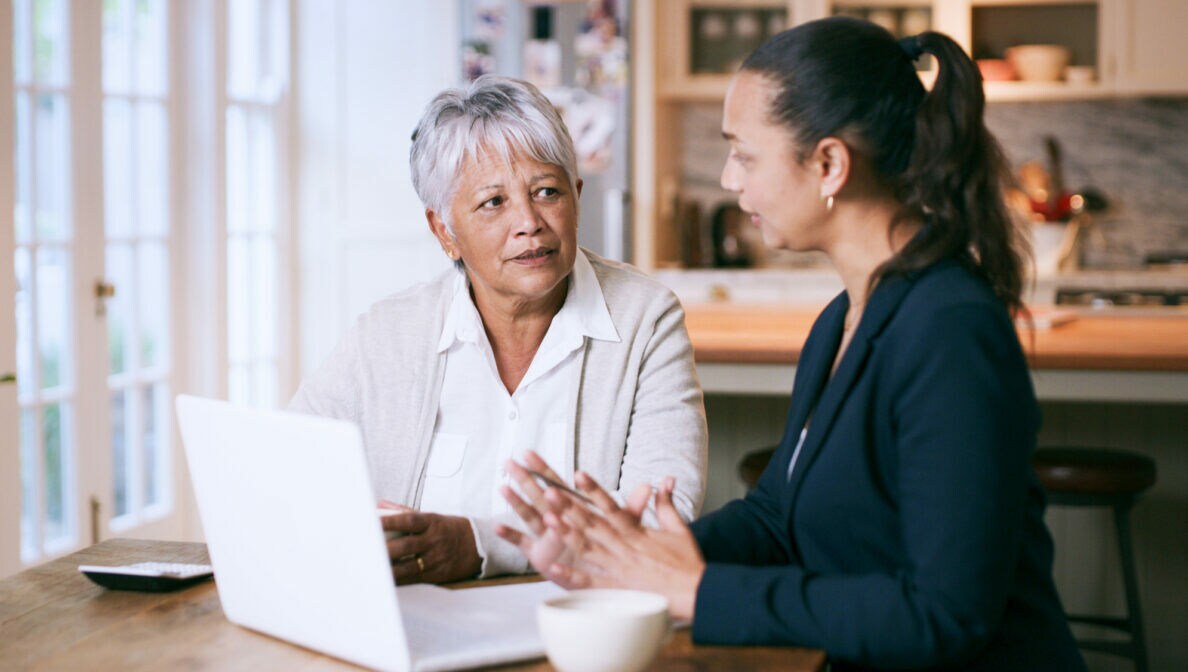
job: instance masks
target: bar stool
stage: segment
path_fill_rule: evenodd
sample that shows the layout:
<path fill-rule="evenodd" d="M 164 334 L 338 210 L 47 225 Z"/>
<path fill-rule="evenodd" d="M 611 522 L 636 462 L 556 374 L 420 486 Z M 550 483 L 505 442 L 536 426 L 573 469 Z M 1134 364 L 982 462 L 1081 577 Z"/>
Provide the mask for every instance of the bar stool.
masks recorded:
<path fill-rule="evenodd" d="M 748 490 L 754 489 L 762 473 L 767 466 L 777 447 L 772 446 L 747 453 L 739 463 L 738 468 L 739 476 L 746 485 Z"/>
<path fill-rule="evenodd" d="M 1122 617 L 1094 615 L 1068 615 L 1069 622 L 1108 627 L 1129 634 L 1129 641 L 1114 641 L 1096 638 L 1077 639 L 1081 649 L 1103 652 L 1132 659 L 1138 672 L 1147 671 L 1147 656 L 1128 514 L 1141 494 L 1155 483 L 1156 467 L 1152 459 L 1134 452 L 1103 448 L 1067 447 L 1062 448 L 1041 448 L 1035 452 L 1032 462 L 1040 481 L 1047 493 L 1050 505 L 1077 507 L 1108 507 L 1112 509 L 1119 547 L 1126 602 L 1126 615 Z"/>

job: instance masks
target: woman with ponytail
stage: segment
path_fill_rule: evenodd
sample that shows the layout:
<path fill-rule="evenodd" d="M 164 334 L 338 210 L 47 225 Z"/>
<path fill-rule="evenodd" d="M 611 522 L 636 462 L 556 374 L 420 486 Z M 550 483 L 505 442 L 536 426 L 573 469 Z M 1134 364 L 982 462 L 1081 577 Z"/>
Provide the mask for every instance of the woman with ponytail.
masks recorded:
<path fill-rule="evenodd" d="M 1013 318 L 1021 312 L 1025 251 L 1003 201 L 1004 160 L 983 122 L 982 81 L 972 62 L 952 39 L 933 31 L 900 41 L 872 23 L 838 17 L 803 24 L 771 38 L 746 60 L 727 93 L 722 133 L 732 147 L 721 178 L 771 247 L 825 252 L 843 279 L 845 290 L 823 310 L 806 341 L 797 368 L 784 438 L 754 491 L 686 527 L 670 504 L 671 479 L 656 492 L 658 528 L 639 522 L 647 491 L 619 506 L 591 480 L 579 474 L 575 482 L 603 511 L 597 516 L 554 488 L 544 493 L 519 466 L 508 465 L 529 502 L 505 492 L 535 537 L 509 532 L 547 576 L 569 587 L 630 587 L 664 593 L 675 617 L 691 619 L 693 639 L 699 643 L 800 645 L 825 649 L 835 670 L 873 669 L 1083 670 L 1051 577 L 1053 546 L 1043 520 L 1044 494 L 1029 464 L 1041 418 Z M 930 93 L 922 86 L 912 62 L 926 53 L 938 61 L 938 77 Z"/>

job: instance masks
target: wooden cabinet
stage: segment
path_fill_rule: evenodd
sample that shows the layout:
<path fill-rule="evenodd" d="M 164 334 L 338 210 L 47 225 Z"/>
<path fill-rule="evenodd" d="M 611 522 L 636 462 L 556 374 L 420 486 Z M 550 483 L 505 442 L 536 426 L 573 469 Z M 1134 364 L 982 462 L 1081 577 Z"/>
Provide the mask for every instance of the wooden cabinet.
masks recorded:
<path fill-rule="evenodd" d="M 1188 94 L 1188 42 L 1182 33 L 1188 24 L 1188 2 L 1182 0 L 661 0 L 639 11 L 654 12 L 656 32 L 646 38 L 657 52 L 656 96 L 669 100 L 721 100 L 734 67 L 753 47 L 784 26 L 836 14 L 852 15 L 879 23 L 900 34 L 914 34 L 926 26 L 949 34 L 975 58 L 1002 58 L 1007 47 L 1022 43 L 1059 44 L 1072 50 L 1071 65 L 1094 68 L 1093 81 L 1084 83 L 1052 82 L 987 82 L 987 93 L 990 100 L 1074 99 L 1124 94 Z"/>
<path fill-rule="evenodd" d="M 722 103 L 732 72 L 753 46 L 780 28 L 842 12 L 887 25 L 893 32 L 916 33 L 925 16 L 931 28 L 949 34 L 975 58 L 1002 57 L 1004 48 L 1023 43 L 1051 43 L 1067 46 L 1072 54 L 1071 65 L 1093 70 L 1090 82 L 993 81 L 985 83 L 989 101 L 1080 100 L 1125 95 L 1188 95 L 1188 40 L 1181 34 L 1188 23 L 1188 0 L 864 0 L 658 0 L 633 4 L 635 73 L 633 216 L 635 263 L 646 269 L 681 266 L 686 236 L 682 231 L 682 128 L 689 105 Z M 927 67 L 920 74 L 927 84 L 935 73 Z"/>
<path fill-rule="evenodd" d="M 1107 53 L 1110 43 L 1104 31 L 1108 0 L 1055 1 L 1051 0 L 1024 2 L 1005 0 L 960 0 L 953 4 L 939 29 L 951 35 L 975 59 L 1003 59 L 1008 48 L 1023 44 L 1054 44 L 1067 48 L 1071 56 L 1069 64 L 1083 72 L 1083 81 L 1017 81 L 987 81 L 985 88 L 988 101 L 1088 99 L 1112 95 Z"/>
<path fill-rule="evenodd" d="M 1111 46 L 1109 56 L 1115 87 L 1118 93 L 1128 95 L 1183 95 L 1188 92 L 1188 37 L 1184 36 L 1188 24 L 1188 3 L 1183 0 L 1109 0 L 1107 6 L 1105 38 Z"/>
<path fill-rule="evenodd" d="M 657 63 L 657 98 L 670 101 L 722 100 L 731 77 L 745 56 L 764 40 L 790 25 L 792 3 L 782 0 L 661 0 L 657 5 L 657 24 L 659 29 L 656 35 Z"/>

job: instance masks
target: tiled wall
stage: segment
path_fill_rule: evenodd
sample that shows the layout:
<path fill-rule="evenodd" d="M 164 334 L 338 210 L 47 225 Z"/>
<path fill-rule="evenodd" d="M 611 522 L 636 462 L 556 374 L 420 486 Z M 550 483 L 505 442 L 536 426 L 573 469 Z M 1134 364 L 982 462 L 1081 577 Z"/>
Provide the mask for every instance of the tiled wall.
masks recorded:
<path fill-rule="evenodd" d="M 987 107 L 987 124 L 999 139 L 1014 166 L 1030 160 L 1044 161 L 1043 137 L 1049 134 L 1057 138 L 1063 148 L 1066 187 L 1075 191 L 1091 185 L 1102 191 L 1111 203 L 1099 228 L 1111 247 L 1124 256 L 1128 254 L 1141 259 L 1146 252 L 1171 249 L 1188 250 L 1188 98 L 1165 99 L 1127 99 L 1050 103 L 994 103 Z"/>
<path fill-rule="evenodd" d="M 1140 261 L 1147 252 L 1162 250 L 1188 250 L 1188 98 L 1164 98 L 1032 103 L 991 103 L 987 112 L 987 124 L 1000 139 L 1013 166 L 1029 161 L 1046 163 L 1043 138 L 1047 135 L 1055 136 L 1063 147 L 1066 187 L 1075 190 L 1093 186 L 1109 199 L 1110 209 L 1099 217 L 1102 247 L 1097 258 L 1118 263 Z M 689 196 L 704 203 L 703 211 L 711 210 L 712 204 L 731 198 L 716 185 L 727 148 L 720 134 L 720 104 L 691 105 L 685 117 L 685 144 L 682 153 Z"/>

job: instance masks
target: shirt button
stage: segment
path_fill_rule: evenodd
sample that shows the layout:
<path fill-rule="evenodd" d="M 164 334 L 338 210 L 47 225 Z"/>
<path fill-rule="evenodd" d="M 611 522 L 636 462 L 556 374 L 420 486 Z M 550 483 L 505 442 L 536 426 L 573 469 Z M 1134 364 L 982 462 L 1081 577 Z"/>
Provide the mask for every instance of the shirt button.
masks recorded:
<path fill-rule="evenodd" d="M 514 420 L 518 417 L 516 412 L 517 411 L 513 410 L 508 412 L 508 419 L 510 420 Z"/>

